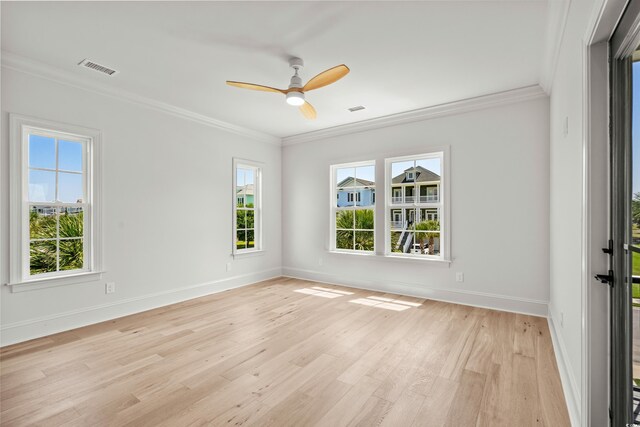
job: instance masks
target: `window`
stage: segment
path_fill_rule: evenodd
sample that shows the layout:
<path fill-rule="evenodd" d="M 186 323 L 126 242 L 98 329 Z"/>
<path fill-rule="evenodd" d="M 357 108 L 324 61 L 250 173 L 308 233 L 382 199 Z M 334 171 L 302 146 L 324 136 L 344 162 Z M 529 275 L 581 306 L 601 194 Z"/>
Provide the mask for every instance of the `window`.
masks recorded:
<path fill-rule="evenodd" d="M 386 171 L 387 187 L 391 197 L 386 206 L 386 255 L 439 259 L 448 259 L 447 229 L 444 220 L 445 202 L 443 198 L 445 155 L 444 151 L 440 151 L 420 155 L 386 159 Z"/>
<path fill-rule="evenodd" d="M 261 233 L 261 168 L 259 163 L 244 160 L 234 159 L 233 169 L 234 173 L 233 184 L 234 200 L 233 253 L 238 254 L 250 252 L 256 252 L 262 250 Z"/>
<path fill-rule="evenodd" d="M 57 279 L 90 273 L 99 273 L 100 265 L 98 186 L 99 172 L 97 157 L 100 133 L 93 130 L 11 115 L 11 125 L 14 148 L 11 173 L 15 183 L 12 187 L 12 227 L 11 284 L 16 285 L 50 279 Z"/>
<path fill-rule="evenodd" d="M 375 165 L 373 161 L 331 166 L 332 187 L 335 197 L 331 195 L 332 205 L 331 218 L 332 250 L 343 251 L 374 252 L 375 194 Z"/>
<path fill-rule="evenodd" d="M 361 195 L 359 192 L 355 193 L 353 193 L 349 192 L 348 194 L 347 192 L 347 201 L 351 203 L 354 201 L 354 194 L 355 196 L 356 203 L 359 203 L 361 200 Z"/>

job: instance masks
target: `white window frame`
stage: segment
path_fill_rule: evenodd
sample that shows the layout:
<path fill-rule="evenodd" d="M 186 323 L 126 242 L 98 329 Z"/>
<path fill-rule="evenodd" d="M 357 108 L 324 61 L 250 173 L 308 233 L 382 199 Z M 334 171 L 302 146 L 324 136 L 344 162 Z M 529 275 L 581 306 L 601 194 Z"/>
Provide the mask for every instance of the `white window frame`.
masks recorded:
<path fill-rule="evenodd" d="M 239 257 L 243 255 L 256 254 L 264 252 L 264 242 L 262 228 L 262 189 L 263 163 L 245 159 L 237 158 L 233 158 L 232 171 L 232 256 Z M 237 228 L 237 168 L 252 169 L 254 173 L 254 248 L 238 249 L 236 244 Z"/>
<path fill-rule="evenodd" d="M 103 272 L 102 228 L 101 223 L 102 214 L 101 197 L 102 174 L 101 153 L 101 132 L 95 129 L 45 120 L 14 114 L 10 114 L 10 243 L 10 265 L 9 284 L 12 292 L 16 292 L 100 280 Z M 28 156 L 29 143 L 28 134 L 39 134 L 83 143 L 85 187 L 84 191 L 86 200 L 82 204 L 85 211 L 84 217 L 85 221 L 83 241 L 84 268 L 79 270 L 51 272 L 34 275 L 30 274 L 29 252 L 30 248 L 28 182 L 29 163 Z M 46 205 L 56 206 L 61 204 L 53 202 Z"/>
<path fill-rule="evenodd" d="M 351 205 L 341 208 L 337 208 L 337 189 L 336 170 L 344 168 L 353 168 L 369 166 L 374 166 L 374 175 L 375 177 L 376 164 L 376 160 L 363 161 L 330 165 L 330 248 L 330 252 L 357 254 L 372 256 L 376 256 L 376 232 L 377 228 L 376 219 L 376 206 L 374 201 L 372 206 L 358 206 L 356 201 Z M 351 249 L 340 249 L 336 248 L 336 213 L 340 210 L 346 210 L 345 208 L 356 210 L 372 209 L 374 212 L 374 229 L 365 231 L 373 231 L 373 249 L 370 251 Z M 377 182 L 374 182 L 374 189 L 378 187 Z M 354 232 L 363 230 L 354 229 Z M 346 203 L 353 203 L 348 201 Z"/>
<path fill-rule="evenodd" d="M 418 154 L 389 158 L 385 158 L 385 184 L 384 191 L 388 194 L 392 194 L 392 163 L 397 162 L 436 158 L 440 159 L 441 169 L 439 192 L 439 199 L 437 203 L 420 203 L 418 197 L 411 203 L 392 203 L 392 197 L 385 197 L 385 225 L 384 229 L 385 237 L 385 246 L 384 253 L 386 257 L 451 262 L 451 252 L 450 237 L 451 233 L 449 177 L 450 170 L 449 159 L 450 147 L 435 147 L 429 151 Z M 406 253 L 397 253 L 391 252 L 391 209 L 411 208 L 415 209 L 424 208 L 436 208 L 440 208 L 440 255 L 433 255 Z M 419 186 L 417 190 L 419 195 Z"/>

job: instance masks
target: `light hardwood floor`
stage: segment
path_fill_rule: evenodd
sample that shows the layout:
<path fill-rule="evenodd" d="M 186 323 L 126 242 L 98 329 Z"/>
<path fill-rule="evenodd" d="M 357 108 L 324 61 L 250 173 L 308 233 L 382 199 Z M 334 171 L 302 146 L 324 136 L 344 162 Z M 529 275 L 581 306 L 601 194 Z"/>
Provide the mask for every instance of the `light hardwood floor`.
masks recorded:
<path fill-rule="evenodd" d="M 190 425 L 327 426 L 570 426 L 546 319 L 536 317 L 290 279 L 280 278 L 4 348 L 0 352 L 1 422 L 3 426 L 41 425 L 104 426 L 185 426 Z"/>

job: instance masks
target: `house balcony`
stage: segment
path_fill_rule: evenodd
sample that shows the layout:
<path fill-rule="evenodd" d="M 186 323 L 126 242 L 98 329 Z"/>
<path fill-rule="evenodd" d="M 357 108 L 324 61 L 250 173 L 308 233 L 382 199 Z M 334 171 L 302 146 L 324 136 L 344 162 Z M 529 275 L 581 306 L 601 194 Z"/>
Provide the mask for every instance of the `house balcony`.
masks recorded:
<path fill-rule="evenodd" d="M 392 196 L 391 204 L 411 204 L 416 202 L 423 203 L 439 203 L 439 195 L 423 195 L 419 196 L 409 195 L 403 196 Z"/>

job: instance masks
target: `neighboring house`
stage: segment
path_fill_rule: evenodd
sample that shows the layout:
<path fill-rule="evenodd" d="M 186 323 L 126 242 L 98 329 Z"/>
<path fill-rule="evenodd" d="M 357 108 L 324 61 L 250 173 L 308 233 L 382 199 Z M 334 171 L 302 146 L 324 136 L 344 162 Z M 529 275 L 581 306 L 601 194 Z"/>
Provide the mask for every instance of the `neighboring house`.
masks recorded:
<path fill-rule="evenodd" d="M 362 206 L 373 206 L 375 202 L 375 184 L 374 182 L 358 178 L 348 177 L 337 184 L 337 207 Z"/>
<path fill-rule="evenodd" d="M 237 205 L 243 206 L 249 205 L 254 203 L 254 184 L 250 184 L 243 186 L 236 186 L 236 199 Z"/>
<path fill-rule="evenodd" d="M 407 169 L 400 174 L 392 178 L 391 191 L 391 227 L 394 249 L 406 253 L 419 251 L 417 243 L 414 243 L 414 236 L 410 231 L 416 223 L 429 220 L 440 221 L 440 209 L 436 205 L 440 203 L 440 176 L 433 172 L 420 166 Z M 434 238 L 435 253 L 439 253 L 439 238 Z"/>
<path fill-rule="evenodd" d="M 31 207 L 31 212 L 35 212 L 43 216 L 48 216 L 56 214 L 56 209 L 58 208 L 52 207 L 39 206 Z M 65 207 L 62 212 L 68 214 L 79 213 L 83 211 L 83 207 Z M 82 199 L 78 199 L 75 203 L 82 203 Z"/>

